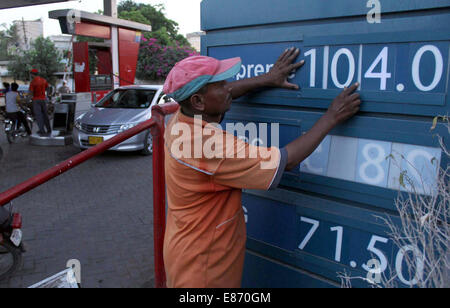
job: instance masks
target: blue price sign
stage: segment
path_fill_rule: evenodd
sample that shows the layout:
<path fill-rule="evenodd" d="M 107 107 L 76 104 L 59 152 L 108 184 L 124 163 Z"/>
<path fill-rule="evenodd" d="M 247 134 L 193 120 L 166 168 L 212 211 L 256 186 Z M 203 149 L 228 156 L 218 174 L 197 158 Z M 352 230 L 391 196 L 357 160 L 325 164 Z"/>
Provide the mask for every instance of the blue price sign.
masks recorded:
<path fill-rule="evenodd" d="M 329 278 L 336 279 L 336 264 L 340 265 L 342 272 L 347 269 L 376 282 L 377 274 L 386 277 L 395 277 L 399 284 L 405 286 L 415 286 L 422 274 L 425 259 L 419 247 L 408 245 L 397 247 L 392 240 L 382 232 L 376 233 L 370 231 L 370 223 L 366 223 L 357 227 L 351 220 L 361 215 L 357 210 L 353 212 L 350 219 L 332 215 L 320 205 L 316 205 L 316 209 L 289 204 L 282 201 L 283 197 L 290 194 L 285 191 L 278 191 L 280 201 L 269 200 L 249 194 L 243 194 L 243 205 L 247 227 L 247 233 L 249 238 L 271 246 L 276 246 L 297 256 L 315 256 L 327 261 L 322 263 L 325 268 L 332 268 Z M 416 261 L 415 272 L 408 270 L 407 259 Z M 333 207 L 340 206 L 334 203 Z M 301 205 L 304 201 L 298 201 Z"/>
<path fill-rule="evenodd" d="M 300 42 L 287 43 L 255 44 L 220 47 L 210 47 L 209 54 L 214 57 L 223 58 L 238 56 L 243 60 L 240 72 L 235 76 L 237 80 L 258 76 L 269 71 L 282 51 L 290 47 L 295 47 L 302 50 L 298 60 L 305 59 L 306 63 L 301 69 L 289 77 L 291 81 L 300 85 L 300 93 L 284 92 L 283 94 L 277 93 L 277 97 L 286 97 L 305 98 L 295 101 L 270 101 L 271 104 L 318 107 L 327 107 L 328 104 L 321 104 L 316 100 L 329 100 L 333 98 L 344 88 L 356 82 L 360 83 L 359 91 L 361 92 L 363 101 L 362 110 L 381 112 L 386 112 L 385 105 L 380 107 L 380 103 L 386 103 L 393 107 L 388 111 L 392 113 L 420 114 L 431 113 L 422 106 L 443 108 L 447 103 L 448 67 L 449 43 L 444 41 L 377 44 L 306 46 Z M 415 108 L 406 109 L 402 106 L 414 104 Z M 266 96 L 274 96 L 273 92 L 278 90 L 267 91 Z M 315 104 L 307 99 L 316 99 Z"/>

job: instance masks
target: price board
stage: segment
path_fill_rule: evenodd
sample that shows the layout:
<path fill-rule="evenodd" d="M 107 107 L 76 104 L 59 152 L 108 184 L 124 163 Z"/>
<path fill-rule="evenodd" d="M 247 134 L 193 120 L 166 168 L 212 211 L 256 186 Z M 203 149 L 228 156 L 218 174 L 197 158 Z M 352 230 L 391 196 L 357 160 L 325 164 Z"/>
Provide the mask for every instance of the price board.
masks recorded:
<path fill-rule="evenodd" d="M 405 257 L 415 255 L 418 269 L 423 259 L 417 246 L 396 247 L 389 236 L 388 227 L 374 216 L 388 216 L 396 223 L 400 223 L 395 203 L 398 197 L 414 193 L 427 197 L 436 196 L 440 171 L 448 166 L 449 161 L 437 136 L 444 137 L 444 143 L 448 141 L 448 130 L 441 121 L 430 131 L 435 116 L 450 114 L 449 80 L 450 72 L 450 1 L 382 2 L 380 22 L 370 20 L 370 10 L 365 1 L 338 0 L 334 1 L 271 1 L 230 0 L 225 3 L 215 0 L 204 0 L 202 4 L 202 27 L 206 34 L 202 39 L 202 54 L 220 59 L 242 57 L 241 69 L 231 81 L 254 77 L 268 72 L 282 52 L 288 48 L 298 48 L 300 53 L 296 61 L 305 60 L 303 67 L 289 76 L 289 81 L 299 85 L 299 90 L 266 89 L 236 100 L 222 123 L 223 128 L 252 144 L 282 147 L 308 131 L 325 112 L 333 99 L 346 87 L 358 81 L 362 104 L 360 111 L 351 119 L 333 129 L 311 155 L 290 172 L 285 172 L 277 191 L 244 191 L 243 205 L 247 221 L 247 253 L 243 280 L 245 286 L 278 287 L 340 286 L 339 272 L 345 271 L 365 278 L 375 260 L 383 274 L 395 276 L 397 285 L 404 287 L 416 286 L 419 273 L 407 271 Z M 368 286 L 362 281 L 354 286 Z"/>
<path fill-rule="evenodd" d="M 354 44 L 314 45 L 321 41 L 328 42 L 325 38 L 309 40 L 305 38 L 302 42 L 289 42 L 211 47 L 208 54 L 217 58 L 240 56 L 243 62 L 240 72 L 235 76 L 236 80 L 258 76 L 269 71 L 282 51 L 292 47 L 298 48 L 302 51 L 298 61 L 304 59 L 306 63 L 303 68 L 289 76 L 289 81 L 300 85 L 300 91 L 271 90 L 245 101 L 273 105 L 281 105 L 326 108 L 331 100 L 343 90 L 356 82 L 360 83 L 359 91 L 363 99 L 361 111 L 421 115 L 430 115 L 441 114 L 448 110 L 450 99 L 447 94 L 449 75 L 448 57 L 449 53 L 449 42 L 433 41 L 394 43 Z M 337 36 L 335 40 L 344 42 L 346 38 Z M 274 102 L 274 97 L 283 98 Z"/>

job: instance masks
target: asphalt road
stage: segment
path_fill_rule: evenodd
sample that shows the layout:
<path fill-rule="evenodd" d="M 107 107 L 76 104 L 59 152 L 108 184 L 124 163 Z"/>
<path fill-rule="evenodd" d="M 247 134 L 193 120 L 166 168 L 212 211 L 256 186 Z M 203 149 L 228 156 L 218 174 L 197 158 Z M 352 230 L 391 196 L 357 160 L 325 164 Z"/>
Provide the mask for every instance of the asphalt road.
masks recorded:
<path fill-rule="evenodd" d="M 81 262 L 81 287 L 93 288 L 118 287 L 130 287 L 137 288 L 154 286 L 152 192 L 152 156 L 145 157 L 138 153 L 106 152 L 27 193 L 13 201 L 14 208 L 23 215 L 23 234 L 27 249 L 22 267 L 14 276 L 7 280 L 0 281 L 0 288 L 13 287 L 28 287 L 65 269 L 68 260 L 77 259 Z M 18 144 L 8 146 L 2 126 L 0 132 L 0 146 L 3 150 L 3 158 L 0 158 L 0 193 L 80 152 L 72 146 L 58 147 L 46 147 L 32 146 L 25 140 Z"/>

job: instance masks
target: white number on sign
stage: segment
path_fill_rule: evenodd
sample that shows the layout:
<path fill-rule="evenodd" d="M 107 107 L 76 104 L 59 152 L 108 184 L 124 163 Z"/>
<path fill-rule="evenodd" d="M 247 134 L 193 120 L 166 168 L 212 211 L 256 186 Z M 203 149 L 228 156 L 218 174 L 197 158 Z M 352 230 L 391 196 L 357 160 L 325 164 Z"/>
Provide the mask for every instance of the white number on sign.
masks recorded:
<path fill-rule="evenodd" d="M 424 157 L 426 162 L 432 162 L 434 156 L 430 153 L 421 149 L 415 149 L 408 153 L 406 159 L 407 163 L 408 173 L 410 175 L 412 174 L 414 188 L 420 193 L 432 194 L 432 188 L 431 183 L 426 182 L 426 176 L 431 172 L 430 168 L 426 168 L 417 164 L 416 159 L 419 157 Z M 435 183 L 436 179 L 431 180 Z M 405 183 L 409 186 L 410 183 Z"/>
<path fill-rule="evenodd" d="M 305 56 L 311 56 L 311 63 L 310 82 L 310 87 L 315 87 L 316 69 L 316 49 L 311 49 L 305 53 Z"/>
<path fill-rule="evenodd" d="M 331 75 L 334 85 L 338 88 L 342 88 L 350 86 L 355 74 L 355 60 L 353 55 L 349 49 L 345 48 L 342 48 L 337 51 L 332 60 L 331 67 Z M 348 77 L 345 83 L 341 84 L 338 79 L 337 72 L 337 66 L 339 59 L 341 55 L 345 55 L 347 57 L 349 64 L 349 68 Z"/>
<path fill-rule="evenodd" d="M 341 226 L 336 226 L 338 227 L 333 227 L 329 229 L 332 231 L 336 231 L 337 233 L 337 237 L 335 255 L 335 261 L 340 262 L 341 260 L 342 241 L 343 239 L 343 227 Z"/>
<path fill-rule="evenodd" d="M 425 45 L 418 50 L 413 60 L 412 69 L 412 76 L 414 83 L 419 90 L 424 91 L 430 91 L 434 89 L 439 83 L 441 79 L 443 72 L 443 58 L 441 53 L 437 47 L 432 45 Z M 433 53 L 435 60 L 436 65 L 435 70 L 435 74 L 433 80 L 429 86 L 424 86 L 421 81 L 420 76 L 420 69 L 419 71 L 421 59 L 424 53 L 429 51 Z"/>
<path fill-rule="evenodd" d="M 312 226 L 310 230 L 304 239 L 300 244 L 298 247 L 299 247 L 302 251 L 311 238 L 316 231 L 319 226 L 319 221 L 311 219 L 305 217 L 301 217 L 301 221 L 304 222 L 311 224 L 312 224 Z"/>
<path fill-rule="evenodd" d="M 364 75 L 365 78 L 379 78 L 380 80 L 380 90 L 386 90 L 387 80 L 389 78 L 391 78 L 391 73 L 387 73 L 388 59 L 388 47 L 384 47 L 383 49 Z M 381 61 L 381 71 L 378 73 L 373 72 L 374 70 Z"/>
<path fill-rule="evenodd" d="M 373 185 L 377 184 L 383 181 L 384 177 L 385 177 L 385 173 L 381 165 L 381 163 L 385 161 L 386 154 L 383 148 L 378 144 L 374 143 L 370 143 L 365 145 L 362 151 L 362 154 L 367 161 L 361 165 L 359 170 L 359 174 L 361 178 L 366 183 Z M 376 177 L 372 178 L 366 175 L 366 171 L 369 166 L 375 166 L 377 173 Z M 370 157 L 369 152 L 373 147 L 378 154 L 377 157 L 373 158 Z"/>
<path fill-rule="evenodd" d="M 419 279 L 422 278 L 424 266 L 424 256 L 416 246 L 412 245 L 407 245 L 405 246 L 401 247 L 396 257 L 395 265 L 399 280 L 403 283 L 410 286 L 417 284 Z M 402 265 L 405 255 L 409 251 L 414 253 L 416 263 L 415 267 L 416 271 L 414 278 L 408 281 L 404 278 L 402 271 Z"/>

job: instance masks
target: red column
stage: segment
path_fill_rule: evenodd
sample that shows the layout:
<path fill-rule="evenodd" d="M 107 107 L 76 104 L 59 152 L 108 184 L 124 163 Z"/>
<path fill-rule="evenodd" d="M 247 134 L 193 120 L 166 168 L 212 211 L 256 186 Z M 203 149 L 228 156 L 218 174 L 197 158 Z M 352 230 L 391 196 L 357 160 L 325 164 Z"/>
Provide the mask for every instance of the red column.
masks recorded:
<path fill-rule="evenodd" d="M 139 51 L 140 43 L 140 33 L 133 30 L 119 28 L 119 64 L 120 86 L 132 85 L 135 81 L 136 70 Z"/>
<path fill-rule="evenodd" d="M 73 42 L 73 67 L 75 86 L 75 92 L 79 93 L 80 92 L 90 92 L 90 80 L 89 63 L 89 59 L 88 42 Z"/>

